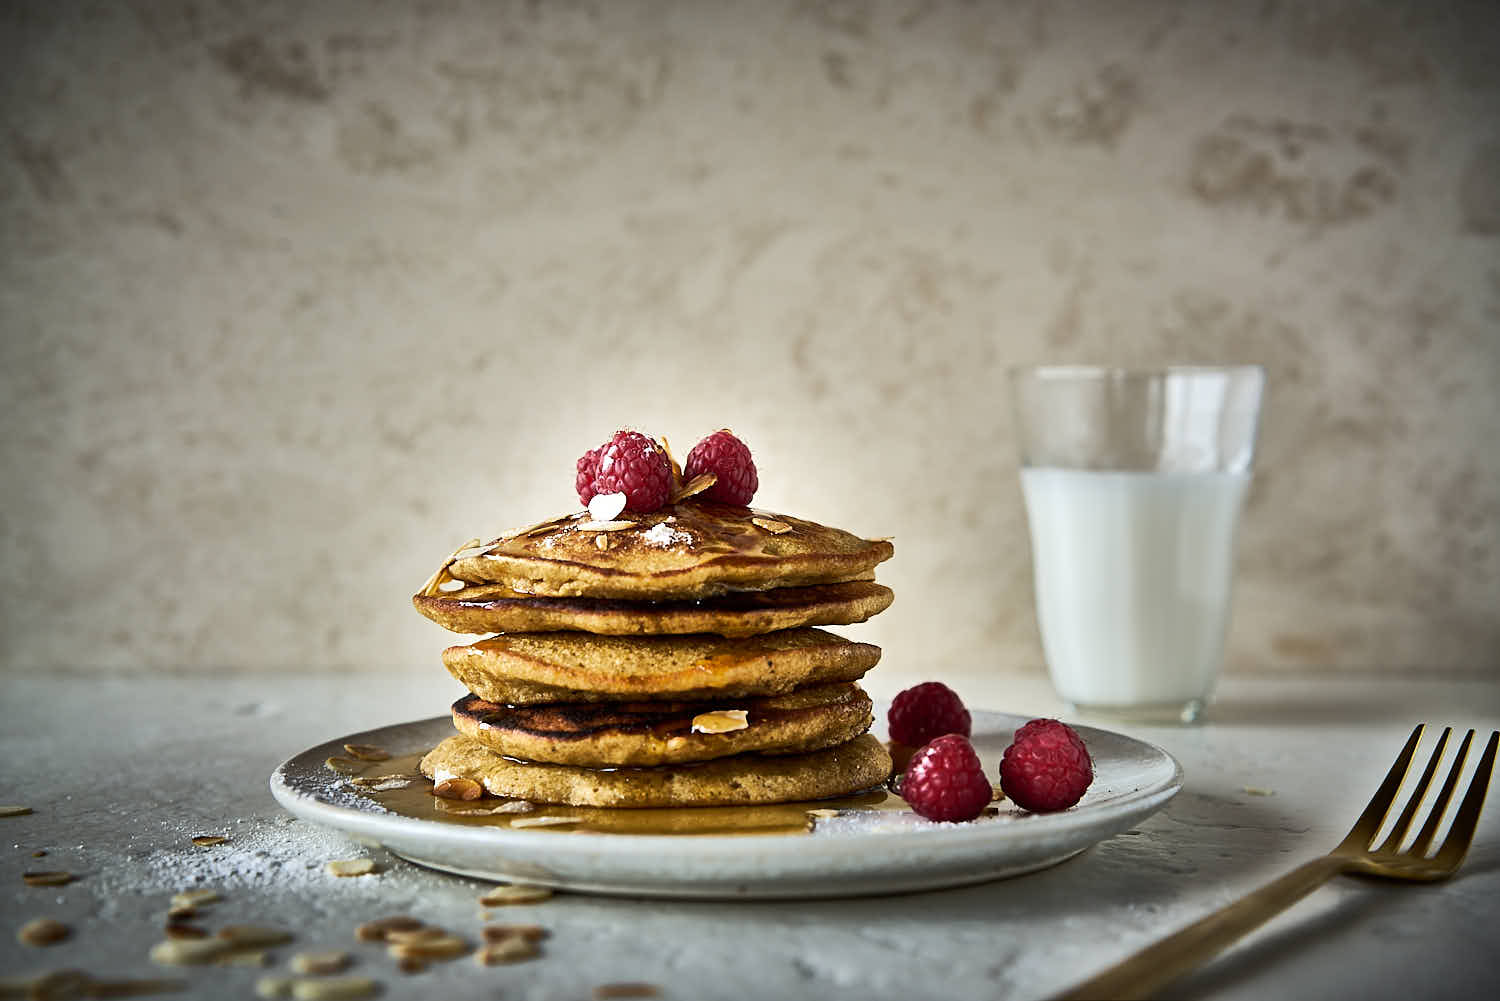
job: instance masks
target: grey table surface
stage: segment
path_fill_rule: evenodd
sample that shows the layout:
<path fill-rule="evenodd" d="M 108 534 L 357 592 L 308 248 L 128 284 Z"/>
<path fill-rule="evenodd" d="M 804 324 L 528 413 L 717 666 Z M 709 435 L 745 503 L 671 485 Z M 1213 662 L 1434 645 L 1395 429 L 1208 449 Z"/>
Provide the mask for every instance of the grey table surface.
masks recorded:
<path fill-rule="evenodd" d="M 396 675 L 311 674 L 214 679 L 156 674 L 100 679 L 12 675 L 0 680 L 0 803 L 31 806 L 33 814 L 0 819 L 6 847 L 0 886 L 5 913 L 0 972 L 9 977 L 73 968 L 101 977 L 173 977 L 184 982 L 182 997 L 252 996 L 255 982 L 299 950 L 346 949 L 390 998 L 589 998 L 601 983 L 656 984 L 665 999 L 1045 997 L 1333 846 L 1357 815 L 1416 721 L 1500 727 L 1500 685 L 1476 680 L 1397 681 L 1374 678 L 1227 678 L 1205 724 L 1189 727 L 1112 726 L 1168 749 L 1185 766 L 1186 787 L 1159 815 L 1059 866 L 1033 875 L 961 889 L 876 898 L 795 902 L 678 902 L 562 895 L 501 917 L 544 924 L 552 933 L 539 960 L 485 969 L 463 959 L 404 976 L 376 946 L 354 943 L 353 928 L 369 918 L 402 911 L 473 937 L 482 923 L 476 899 L 485 885 L 386 858 L 378 875 L 338 880 L 324 871 L 326 861 L 364 853 L 353 841 L 290 818 L 271 800 L 266 779 L 281 759 L 335 736 L 442 713 L 456 692 L 422 672 Z M 1461 875 L 1445 884 L 1407 887 L 1340 877 L 1165 994 L 1181 998 L 1478 997 L 1500 980 L 1494 928 L 1500 913 L 1500 808 L 1490 807 Z M 266 969 L 209 966 L 163 969 L 147 959 L 173 892 L 208 885 L 223 893 L 207 921 L 279 925 L 297 936 Z M 1061 713 L 1043 680 L 999 677 L 964 696 L 974 706 L 1035 715 Z M 53 916 L 74 928 L 71 938 L 43 949 L 17 943 L 15 929 L 38 916 Z M 27 887 L 20 873 L 35 869 L 67 870 L 80 878 L 63 887 Z M 189 838 L 204 833 L 228 835 L 228 844 L 200 849 Z"/>

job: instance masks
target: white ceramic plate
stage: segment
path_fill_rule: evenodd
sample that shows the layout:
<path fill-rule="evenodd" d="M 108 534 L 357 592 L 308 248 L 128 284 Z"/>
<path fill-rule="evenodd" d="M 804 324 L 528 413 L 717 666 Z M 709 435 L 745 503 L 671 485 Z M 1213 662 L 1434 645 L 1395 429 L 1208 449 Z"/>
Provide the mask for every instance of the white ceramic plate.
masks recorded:
<path fill-rule="evenodd" d="M 374 744 L 398 755 L 426 750 L 454 731 L 446 716 L 340 737 L 307 750 L 282 764 L 269 781 L 274 798 L 297 817 L 341 831 L 422 865 L 467 876 L 544 885 L 581 892 L 643 896 L 714 898 L 801 898 L 870 895 L 952 887 L 1017 875 L 1054 865 L 1134 825 L 1162 807 L 1182 787 L 1182 769 L 1166 751 L 1138 740 L 1097 728 L 1076 727 L 1093 756 L 1096 776 L 1083 800 L 1067 812 L 1030 815 L 1002 801 L 998 815 L 963 824 L 935 824 L 906 813 L 877 812 L 868 825 L 845 817 L 819 826 L 812 835 L 762 834 L 710 835 L 654 835 L 462 826 L 397 815 L 351 790 L 323 763 L 349 743 Z M 998 760 L 1024 717 L 975 711 L 973 741 L 992 779 L 998 781 Z"/>

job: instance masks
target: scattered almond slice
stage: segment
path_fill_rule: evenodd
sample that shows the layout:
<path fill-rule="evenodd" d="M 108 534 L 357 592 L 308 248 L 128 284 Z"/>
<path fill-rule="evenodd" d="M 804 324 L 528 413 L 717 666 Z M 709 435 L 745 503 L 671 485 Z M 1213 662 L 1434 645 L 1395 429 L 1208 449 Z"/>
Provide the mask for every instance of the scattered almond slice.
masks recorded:
<path fill-rule="evenodd" d="M 417 957 L 407 956 L 398 960 L 397 965 L 399 971 L 406 974 L 415 974 L 425 972 L 429 965 L 427 960 Z"/>
<path fill-rule="evenodd" d="M 22 873 L 22 880 L 26 885 L 36 887 L 48 887 L 65 885 L 73 881 L 77 878 L 70 873 L 62 871 L 30 871 Z"/>
<path fill-rule="evenodd" d="M 578 524 L 575 529 L 580 532 L 590 531 L 595 532 L 611 532 L 636 527 L 637 523 L 629 520 L 594 521 L 590 520 Z"/>
<path fill-rule="evenodd" d="M 656 997 L 660 995 L 660 988 L 653 984 L 636 982 L 628 983 L 601 984 L 593 989 L 592 996 L 597 1001 L 607 1001 L 607 999 Z"/>
<path fill-rule="evenodd" d="M 219 957 L 235 948 L 234 944 L 228 941 L 216 938 L 202 939 L 167 939 L 153 946 L 148 955 L 151 961 L 160 965 L 203 965 L 213 962 Z"/>
<path fill-rule="evenodd" d="M 992 784 L 992 793 L 991 802 L 994 803 L 1003 801 L 1006 797 L 1004 792 L 999 784 Z"/>
<path fill-rule="evenodd" d="M 407 944 L 442 938 L 451 937 L 449 932 L 445 929 L 437 926 L 431 926 L 419 923 L 416 927 L 389 930 L 385 936 L 385 942 L 395 944 Z"/>
<path fill-rule="evenodd" d="M 624 510 L 628 499 L 623 491 L 613 493 L 597 494 L 590 500 L 587 506 L 591 521 L 599 522 L 609 522 L 618 517 Z"/>
<path fill-rule="evenodd" d="M 535 942 L 521 937 L 512 937 L 482 946 L 475 954 L 475 962 L 481 966 L 492 966 L 518 962 L 538 957 L 542 952 Z"/>
<path fill-rule="evenodd" d="M 1275 796 L 1274 790 L 1264 788 L 1248 786 L 1241 787 L 1245 793 L 1249 795 L 1266 797 Z"/>
<path fill-rule="evenodd" d="M 839 816 L 841 812 L 840 810 L 828 808 L 820 808 L 806 811 L 808 816 L 815 819 L 830 819 Z"/>
<path fill-rule="evenodd" d="M 406 942 L 394 942 L 388 945 L 388 954 L 398 960 L 409 958 L 428 960 L 443 960 L 455 958 L 469 952 L 471 947 L 467 941 L 454 935 L 446 934 L 438 937 Z"/>
<path fill-rule="evenodd" d="M 456 579 L 449 573 L 449 568 L 464 552 L 483 547 L 480 539 L 474 538 L 457 547 L 428 580 L 418 593 L 427 596 L 432 596 L 438 592 L 442 584 Z"/>
<path fill-rule="evenodd" d="M 200 926 L 195 925 L 179 920 L 169 920 L 164 927 L 164 932 L 168 939 L 200 939 L 209 937 L 209 932 Z"/>
<path fill-rule="evenodd" d="M 10 817 L 28 815 L 33 812 L 30 807 L 18 805 L 4 805 L 0 807 L 0 817 Z"/>
<path fill-rule="evenodd" d="M 41 858 L 47 856 L 48 852 L 45 850 L 40 849 L 32 852 L 31 855 L 32 858 Z"/>
<path fill-rule="evenodd" d="M 214 835 L 199 835 L 190 839 L 195 846 L 204 847 L 210 847 L 224 844 L 230 841 L 229 837 Z"/>
<path fill-rule="evenodd" d="M 602 533 L 595 536 L 595 540 L 596 548 L 602 551 L 606 551 L 610 549 L 611 545 L 610 536 Z"/>
<path fill-rule="evenodd" d="M 692 721 L 692 733 L 718 734 L 748 729 L 748 710 L 717 710 L 696 715 Z"/>
<path fill-rule="evenodd" d="M 186 989 L 186 983 L 179 980 L 147 979 L 127 979 L 125 980 L 93 980 L 90 985 L 89 996 L 95 998 L 112 998 L 152 996 L 169 993 L 176 993 Z M 61 994 L 47 994 L 46 997 L 61 997 Z"/>
<path fill-rule="evenodd" d="M 409 775 L 390 775 L 371 777 L 356 777 L 350 780 L 353 785 L 376 792 L 384 792 L 407 787 L 413 783 L 414 778 Z"/>
<path fill-rule="evenodd" d="M 335 860 L 328 862 L 325 868 L 332 875 L 338 877 L 354 877 L 375 873 L 375 860 L 368 858 L 359 858 L 347 860 Z"/>
<path fill-rule="evenodd" d="M 548 899 L 553 895 L 553 891 L 546 887 L 516 884 L 503 884 L 494 887 L 478 898 L 480 905 L 486 907 L 537 903 Z"/>
<path fill-rule="evenodd" d="M 511 829 L 566 825 L 579 823 L 582 818 L 565 816 L 552 816 L 526 817 L 522 816 L 510 822 Z"/>
<path fill-rule="evenodd" d="M 759 517 L 753 517 L 750 519 L 752 524 L 772 534 L 777 535 L 789 533 L 793 530 L 793 526 L 787 523 L 770 519 Z"/>
<path fill-rule="evenodd" d="M 32 999 L 67 999 L 89 997 L 95 989 L 95 983 L 87 973 L 75 970 L 50 971 L 28 978 L 6 978 L 0 981 L 0 997 L 22 997 Z"/>
<path fill-rule="evenodd" d="M 487 924 L 481 930 L 482 939 L 487 943 L 492 944 L 508 939 L 517 937 L 534 942 L 547 938 L 550 934 L 547 929 L 539 925 L 531 924 Z"/>
<path fill-rule="evenodd" d="M 303 975 L 326 976 L 343 972 L 350 965 L 352 958 L 348 953 L 340 951 L 328 951 L 324 952 L 305 952 L 294 955 L 289 964 L 294 973 Z"/>
<path fill-rule="evenodd" d="M 389 934 L 415 930 L 424 926 L 420 920 L 406 915 L 394 915 L 361 924 L 356 929 L 355 936 L 358 941 L 385 941 Z"/>
<path fill-rule="evenodd" d="M 293 981 L 291 988 L 291 997 L 296 1001 L 357 1001 L 375 996 L 379 990 L 380 984 L 373 979 L 362 977 L 322 977 L 318 978 L 300 978 Z"/>
<path fill-rule="evenodd" d="M 271 1001 L 278 999 L 290 998 L 294 977 L 283 975 L 271 975 L 259 978 L 255 985 L 255 992 L 257 997 Z"/>
<path fill-rule="evenodd" d="M 272 958 L 268 952 L 246 948 L 233 948 L 216 957 L 213 961 L 215 965 L 224 966 L 257 967 L 264 967 L 270 964 Z"/>
<path fill-rule="evenodd" d="M 375 745 L 345 743 L 343 746 L 345 751 L 350 757 L 363 761 L 375 762 L 388 760 L 390 756 L 389 752 Z"/>
<path fill-rule="evenodd" d="M 513 800 L 491 807 L 476 807 L 455 805 L 458 801 L 435 799 L 434 804 L 438 811 L 459 816 L 481 816 L 532 813 L 536 808 L 535 804 L 524 800 Z"/>
<path fill-rule="evenodd" d="M 717 475 L 713 473 L 702 473 L 678 487 L 669 498 L 669 503 L 675 504 L 704 492 L 717 483 Z"/>
<path fill-rule="evenodd" d="M 368 762 L 340 756 L 331 756 L 325 760 L 325 767 L 344 775 L 352 775 L 361 772 L 368 766 Z"/>
<path fill-rule="evenodd" d="M 477 782 L 471 779 L 454 777 L 442 780 L 433 787 L 432 794 L 440 798 L 470 801 L 477 799 L 483 794 L 483 787 Z"/>
<path fill-rule="evenodd" d="M 222 928 L 217 932 L 216 937 L 237 947 L 267 947 L 283 944 L 292 940 L 292 934 L 282 929 L 252 925 L 230 925 Z"/>
<path fill-rule="evenodd" d="M 36 918 L 26 923 L 17 931 L 16 938 L 22 944 L 39 947 L 49 946 L 62 941 L 70 936 L 71 929 L 54 918 Z"/>
<path fill-rule="evenodd" d="M 171 898 L 171 908 L 176 909 L 185 909 L 190 911 L 202 905 L 216 902 L 222 899 L 220 894 L 216 890 L 203 888 L 180 891 Z"/>

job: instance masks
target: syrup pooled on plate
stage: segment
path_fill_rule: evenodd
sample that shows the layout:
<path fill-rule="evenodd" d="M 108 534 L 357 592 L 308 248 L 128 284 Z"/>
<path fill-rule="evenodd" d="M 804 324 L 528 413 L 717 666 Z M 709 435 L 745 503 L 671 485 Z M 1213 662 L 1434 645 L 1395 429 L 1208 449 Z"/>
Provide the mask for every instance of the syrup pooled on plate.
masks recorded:
<path fill-rule="evenodd" d="M 649 835 L 794 835 L 810 833 L 819 811 L 909 811 L 906 802 L 880 788 L 851 796 L 825 800 L 746 806 L 719 806 L 688 808 L 598 808 L 538 804 L 528 812 L 496 813 L 496 809 L 517 801 L 487 796 L 469 801 L 441 798 L 432 794 L 433 783 L 417 770 L 423 753 L 395 756 L 366 769 L 366 775 L 398 775 L 412 780 L 401 788 L 378 790 L 363 788 L 359 791 L 392 813 L 417 819 L 464 826 L 560 833 L 578 832 Z"/>

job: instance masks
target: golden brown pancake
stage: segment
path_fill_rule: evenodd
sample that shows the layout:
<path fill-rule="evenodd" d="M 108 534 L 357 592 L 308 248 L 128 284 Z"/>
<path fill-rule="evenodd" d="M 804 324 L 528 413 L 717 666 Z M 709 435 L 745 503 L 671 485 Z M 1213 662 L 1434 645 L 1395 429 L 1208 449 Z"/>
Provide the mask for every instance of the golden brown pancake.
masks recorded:
<path fill-rule="evenodd" d="M 850 580 L 865 575 L 894 552 L 889 541 L 866 540 L 839 529 L 796 518 L 736 506 L 702 502 L 695 498 L 645 515 L 627 514 L 607 525 L 629 524 L 613 530 L 596 530 L 586 511 L 494 541 L 478 554 L 456 557 L 446 569 L 453 578 L 474 584 L 502 584 L 514 591 L 542 596 L 641 599 L 696 599 L 737 591 L 802 586 Z"/>
<path fill-rule="evenodd" d="M 756 804 L 810 800 L 848 795 L 883 783 L 890 775 L 891 759 L 879 740 L 868 733 L 844 744 L 807 754 L 772 757 L 754 754 L 737 755 L 702 763 L 640 768 L 589 769 L 576 766 L 525 762 L 502 756 L 464 734 L 447 738 L 425 756 L 420 763 L 421 772 L 438 782 L 454 776 L 478 781 L 490 795 L 521 798 L 537 803 L 611 807 L 665 807 Z"/>
<path fill-rule="evenodd" d="M 631 700 L 696 700 L 783 693 L 806 684 L 855 681 L 877 663 L 881 651 L 874 645 L 851 642 L 820 629 L 803 628 L 741 638 L 728 638 L 707 634 L 633 637 L 601 636 L 578 632 L 510 633 L 442 651 L 443 664 L 468 690 L 485 701 L 505 705 L 529 705 L 548 702 L 601 702 Z"/>
<path fill-rule="evenodd" d="M 413 604 L 421 614 L 453 631 L 463 633 L 577 631 L 613 635 L 639 635 L 713 633 L 725 636 L 744 636 L 806 626 L 860 623 L 890 606 L 893 596 L 891 590 L 870 580 L 736 593 L 700 600 L 635 601 L 601 598 L 548 598 L 519 593 L 501 584 L 468 585 L 460 590 L 413 596 Z"/>
<path fill-rule="evenodd" d="M 804 753 L 843 743 L 867 731 L 873 721 L 872 701 L 856 684 L 809 686 L 781 696 L 702 702 L 646 702 L 553 704 L 525 707 L 496 705 L 469 695 L 454 704 L 452 711 L 456 728 L 497 753 L 525 760 L 592 767 L 649 766 L 709 760 L 749 752 L 772 754 Z M 719 733 L 695 732 L 695 719 L 708 728 L 720 719 L 734 726 L 733 717 L 703 716 L 727 710 L 746 714 L 741 728 Z"/>

